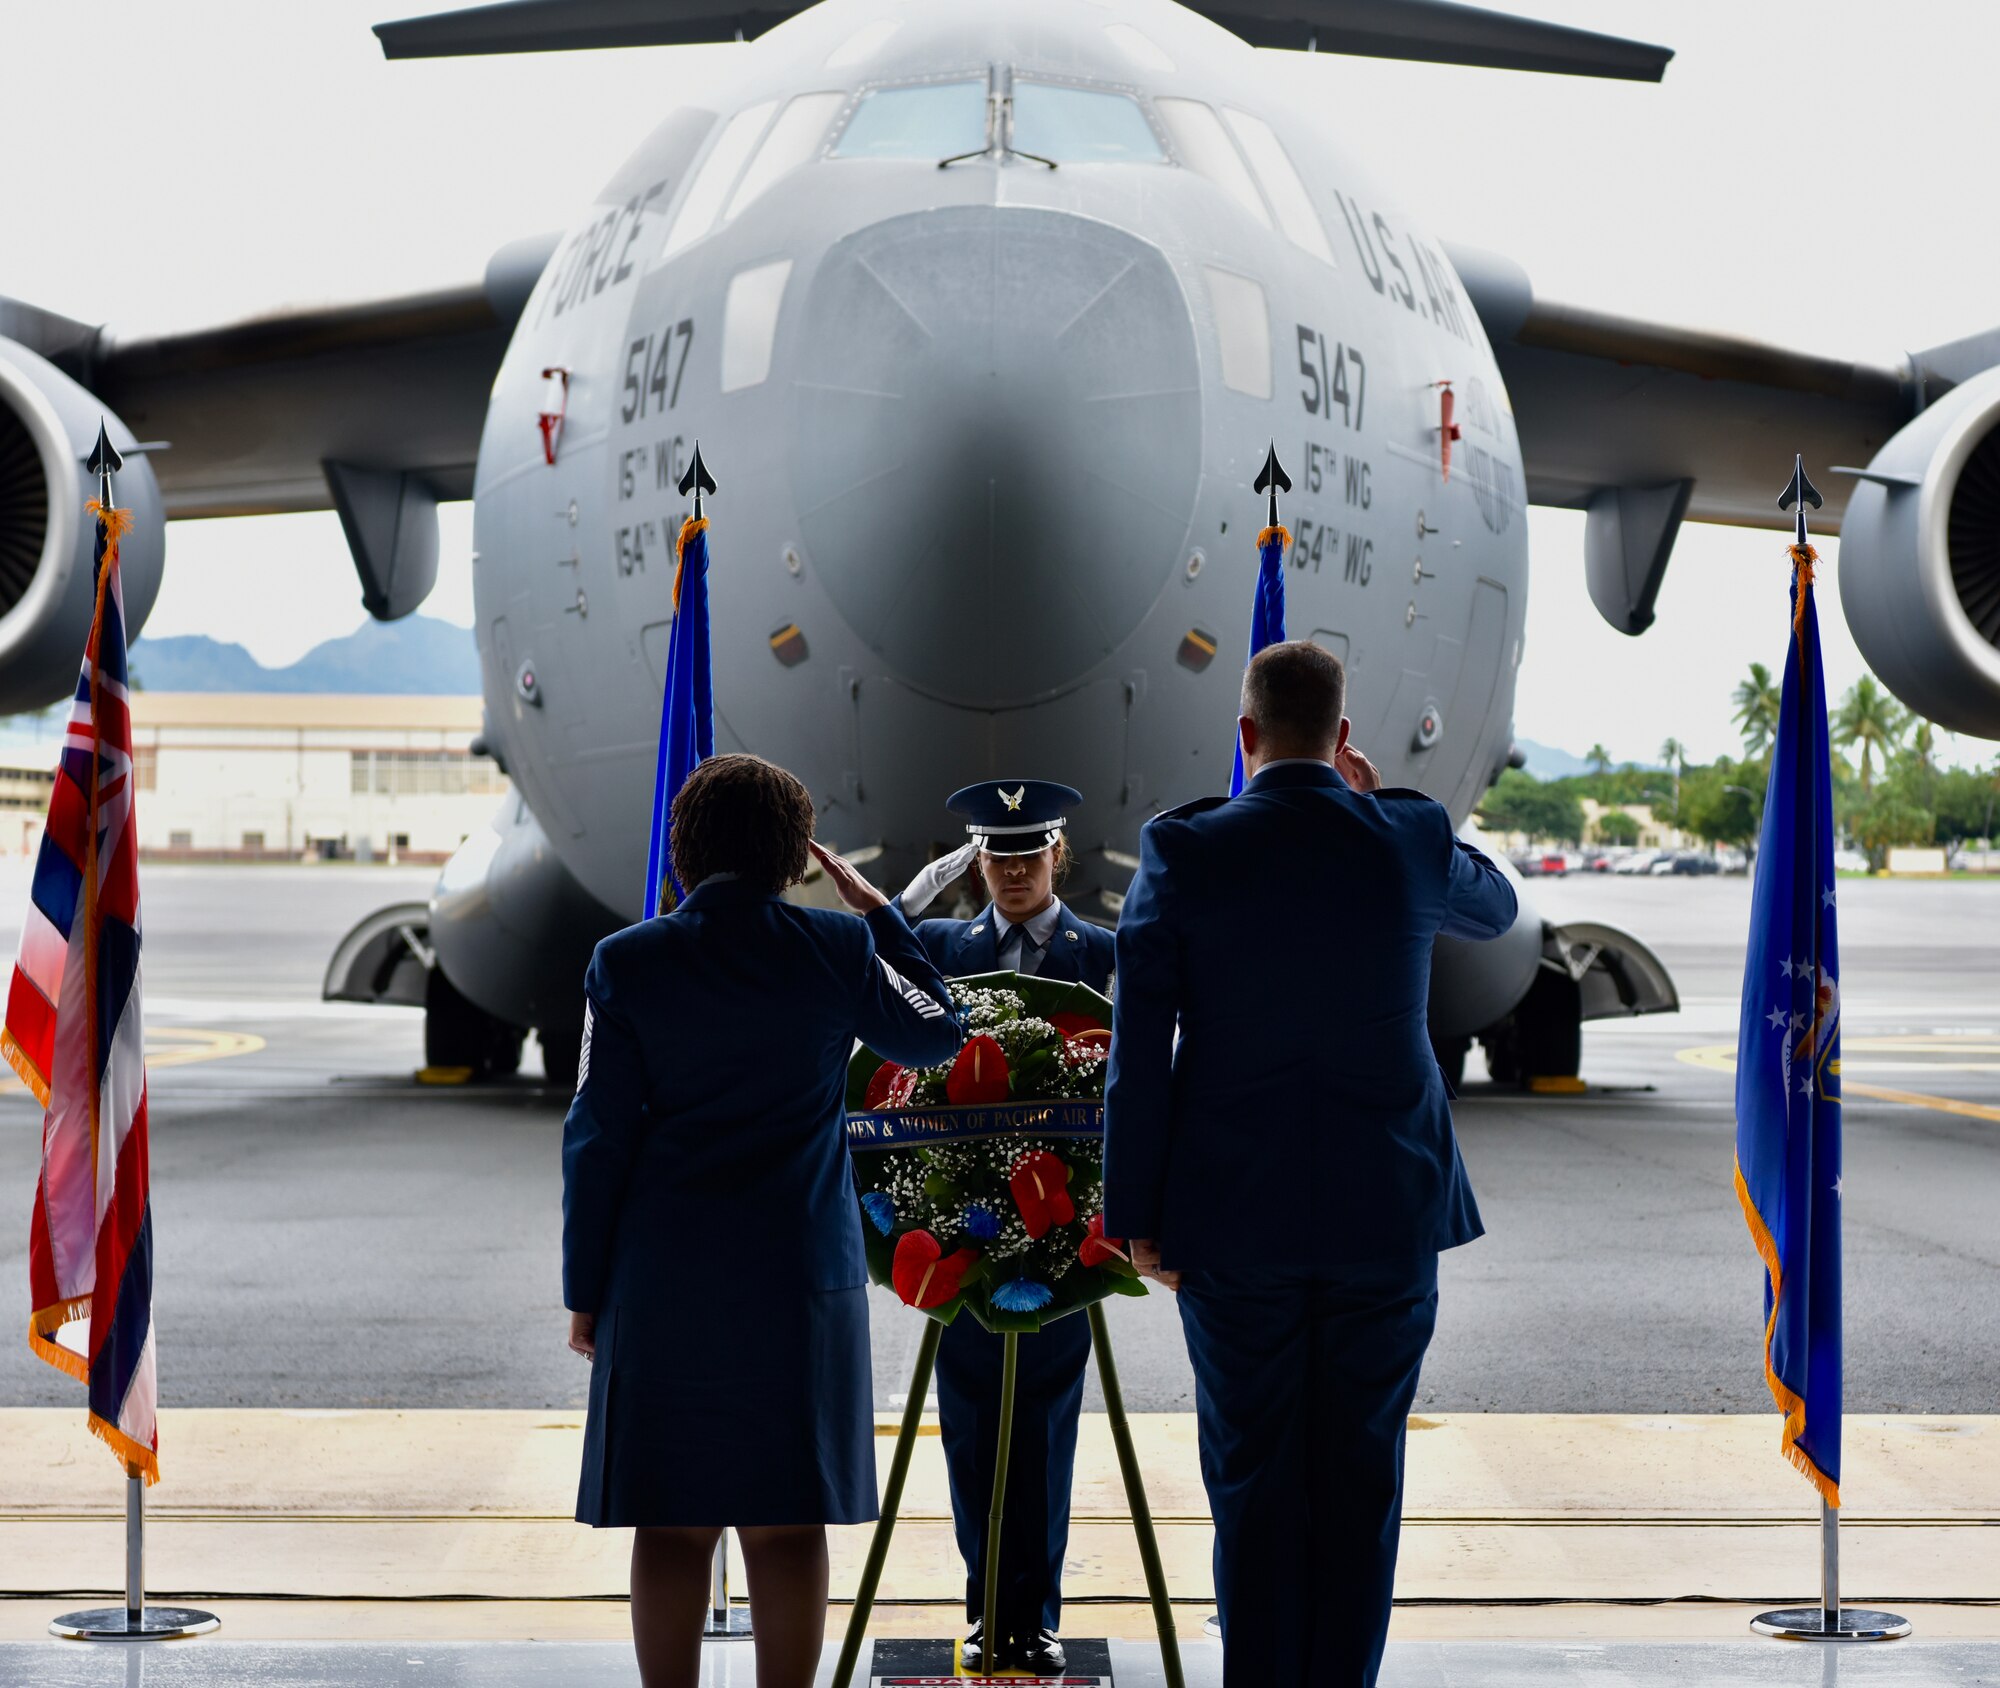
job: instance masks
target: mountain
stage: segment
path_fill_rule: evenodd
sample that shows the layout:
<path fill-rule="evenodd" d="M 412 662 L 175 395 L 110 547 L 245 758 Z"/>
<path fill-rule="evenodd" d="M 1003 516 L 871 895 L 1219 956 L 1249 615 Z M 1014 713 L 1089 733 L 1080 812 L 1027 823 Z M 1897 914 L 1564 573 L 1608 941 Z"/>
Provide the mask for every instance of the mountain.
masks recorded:
<path fill-rule="evenodd" d="M 432 617 L 414 615 L 392 623 L 369 622 L 347 636 L 322 642 L 293 664 L 276 669 L 262 667 L 242 646 L 201 636 L 140 637 L 131 650 L 131 667 L 140 689 L 164 692 L 241 692 L 477 695 L 482 687 L 472 631 Z"/>
<path fill-rule="evenodd" d="M 1552 747 L 1524 738 L 1516 738 L 1514 742 L 1526 758 L 1525 771 L 1539 780 L 1549 781 L 1593 773 L 1592 765 L 1585 759 L 1560 748 Z M 1635 767 L 1648 772 L 1667 772 L 1663 765 L 1649 762 L 1614 761 L 1611 768 Z"/>

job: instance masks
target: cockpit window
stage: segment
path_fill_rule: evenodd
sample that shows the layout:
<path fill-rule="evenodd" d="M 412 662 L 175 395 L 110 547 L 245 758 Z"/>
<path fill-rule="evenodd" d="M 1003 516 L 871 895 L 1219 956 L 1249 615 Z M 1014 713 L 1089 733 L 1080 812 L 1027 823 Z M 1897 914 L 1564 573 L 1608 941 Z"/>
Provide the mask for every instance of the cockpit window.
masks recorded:
<path fill-rule="evenodd" d="M 1021 152 L 1065 163 L 1160 163 L 1165 159 L 1159 143 L 1136 101 L 1124 95 L 1107 91 L 1022 80 L 1015 82 L 1013 143 Z"/>
<path fill-rule="evenodd" d="M 722 209 L 724 199 L 768 121 L 776 103 L 767 100 L 738 113 L 727 124 L 696 173 L 665 242 L 661 256 L 669 256 L 709 233 Z"/>
<path fill-rule="evenodd" d="M 1297 245 L 1326 263 L 1333 264 L 1333 255 L 1308 192 L 1272 128 L 1260 118 L 1233 108 L 1225 108 L 1225 115 L 1263 187 L 1285 234 Z"/>
<path fill-rule="evenodd" d="M 1240 154 L 1210 106 L 1192 99 L 1162 97 L 1155 100 L 1156 109 L 1165 123 L 1186 166 L 1218 184 L 1254 218 L 1268 228 L 1271 218 Z"/>
<path fill-rule="evenodd" d="M 731 220 L 781 176 L 808 161 L 845 98 L 840 92 L 803 94 L 792 99 L 770 129 L 748 167 L 728 207 L 725 220 Z"/>
<path fill-rule="evenodd" d="M 986 87 L 983 79 L 875 90 L 862 100 L 830 155 L 837 158 L 921 159 L 934 164 L 941 158 L 977 152 L 985 145 Z"/>

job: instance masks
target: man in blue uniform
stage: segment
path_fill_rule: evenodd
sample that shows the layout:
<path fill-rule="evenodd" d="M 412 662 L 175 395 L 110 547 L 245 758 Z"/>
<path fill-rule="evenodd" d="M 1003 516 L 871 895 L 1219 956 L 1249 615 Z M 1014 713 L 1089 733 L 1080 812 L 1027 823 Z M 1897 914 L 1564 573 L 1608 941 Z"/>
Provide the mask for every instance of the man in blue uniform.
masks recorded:
<path fill-rule="evenodd" d="M 1087 1320 L 1072 1314 L 1018 1344 L 1016 1399 L 1002 1538 L 997 1616 L 983 1614 L 986 1518 L 993 1490 L 1003 1341 L 964 1315 L 945 1328 L 936 1365 L 941 1437 L 948 1465 L 957 1540 L 967 1571 L 967 1616 L 973 1626 L 962 1653 L 967 1669 L 1018 1667 L 1040 1674 L 1060 1674 L 1067 1660 L 1057 1636 L 1079 1413 L 1090 1343 Z M 985 883 L 992 901 L 974 920 L 931 919 L 917 925 L 917 936 L 937 970 L 950 978 L 1006 970 L 1081 983 L 1108 993 L 1114 962 L 1112 933 L 1076 917 L 1053 892 L 1069 859 L 1063 826 L 1081 793 L 1053 782 L 1009 778 L 965 787 L 947 801 L 965 823 L 971 842 L 919 875 L 900 900 L 912 918 L 968 866 Z"/>
<path fill-rule="evenodd" d="M 1267 646 L 1246 669 L 1239 731 L 1249 783 L 1239 798 L 1192 803 L 1149 822 L 1116 939 L 1119 981 L 1106 1105 L 1106 1232 L 1131 1239 L 1134 1262 L 1175 1286 L 1195 1375 L 1202 1469 L 1216 1526 L 1215 1577 L 1224 1635 L 1225 1688 L 1366 1688 L 1375 1681 L 1387 1629 L 1399 1528 L 1405 1423 L 1436 1314 L 1437 1253 L 1482 1234 L 1425 1024 L 1429 968 L 1435 938 L 1492 939 L 1513 924 L 1517 898 L 1494 863 L 1456 839 L 1445 808 L 1417 791 L 1382 790 L 1374 767 L 1349 745 L 1341 663 L 1315 645 L 1297 641 Z"/>

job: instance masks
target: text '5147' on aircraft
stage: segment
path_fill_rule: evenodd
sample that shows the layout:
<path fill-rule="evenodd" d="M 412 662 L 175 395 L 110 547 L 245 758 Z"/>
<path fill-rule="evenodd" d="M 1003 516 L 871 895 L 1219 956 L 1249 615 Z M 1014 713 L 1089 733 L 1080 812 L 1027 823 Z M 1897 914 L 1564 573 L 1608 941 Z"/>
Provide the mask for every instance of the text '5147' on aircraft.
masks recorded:
<path fill-rule="evenodd" d="M 1542 301 L 1517 266 L 1426 231 L 1329 113 L 1275 108 L 1253 47 L 1315 50 L 1656 81 L 1668 50 L 1433 0 L 848 0 L 732 6 L 721 0 L 520 0 L 378 27 L 390 58 L 748 39 L 736 80 L 669 114 L 563 233 L 503 248 L 478 286 L 135 340 L 0 299 L 0 709 L 44 705 L 67 689 L 91 606 L 83 460 L 106 411 L 116 446 L 166 439 L 170 452 L 130 458 L 119 489 L 141 518 L 125 549 L 127 609 L 136 630 L 157 593 L 165 517 L 337 508 L 373 615 L 407 614 L 433 583 L 438 499 L 475 499 L 475 597 L 488 749 L 515 786 L 500 815 L 445 868 L 431 903 L 387 909 L 342 944 L 328 993 L 426 1005 L 433 1062 L 509 1071 L 533 1026 L 557 1078 L 576 1061 L 583 965 L 596 938 L 639 915 L 682 476 L 696 435 L 722 483 L 712 578 L 718 747 L 762 752 L 807 780 L 830 838 L 891 885 L 951 843 L 939 794 L 971 778 L 1032 772 L 1080 787 L 1073 903 L 1114 918 L 1147 817 L 1226 784 L 1260 504 L 1249 489 L 1272 439 L 1292 476 L 1289 624 L 1347 659 L 1354 733 L 1389 780 L 1433 793 L 1461 822 L 1508 759 L 1529 570 L 1526 503 L 1586 508 L 1589 593 L 1614 627 L 1645 629 L 1682 520 L 1781 526 L 1770 466 L 1801 447 L 1843 538 L 1842 594 L 1862 653 L 1900 698 L 1955 731 L 2000 732 L 2000 332 L 1872 368 Z M 1673 1007 L 1673 986 L 1642 943 L 1602 926 L 1548 927 L 1526 898 L 1512 938 L 1437 956 L 1432 1029 L 1448 1070 L 1477 1034 L 1500 1075 L 1573 1073 L 1581 1019 Z"/>

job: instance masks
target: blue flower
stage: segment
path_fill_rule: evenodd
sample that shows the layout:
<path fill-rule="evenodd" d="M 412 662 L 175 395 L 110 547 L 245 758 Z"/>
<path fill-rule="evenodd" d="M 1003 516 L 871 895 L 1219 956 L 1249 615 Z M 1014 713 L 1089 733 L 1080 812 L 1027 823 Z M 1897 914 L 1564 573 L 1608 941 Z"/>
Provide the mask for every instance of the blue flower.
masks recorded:
<path fill-rule="evenodd" d="M 1039 1312 L 1054 1300 L 1053 1291 L 1046 1285 L 1023 1278 L 1017 1278 L 998 1287 L 992 1294 L 992 1304 L 1000 1310 L 1011 1313 Z"/>
<path fill-rule="evenodd" d="M 860 1199 L 862 1209 L 881 1235 L 888 1236 L 893 1229 L 896 1216 L 894 1202 L 887 1193 L 879 1191 L 871 1191 L 863 1194 Z"/>
<path fill-rule="evenodd" d="M 1000 1235 L 1002 1228 L 1002 1220 L 989 1209 L 975 1203 L 967 1208 L 964 1219 L 965 1230 L 973 1237 L 980 1240 L 990 1240 Z"/>

